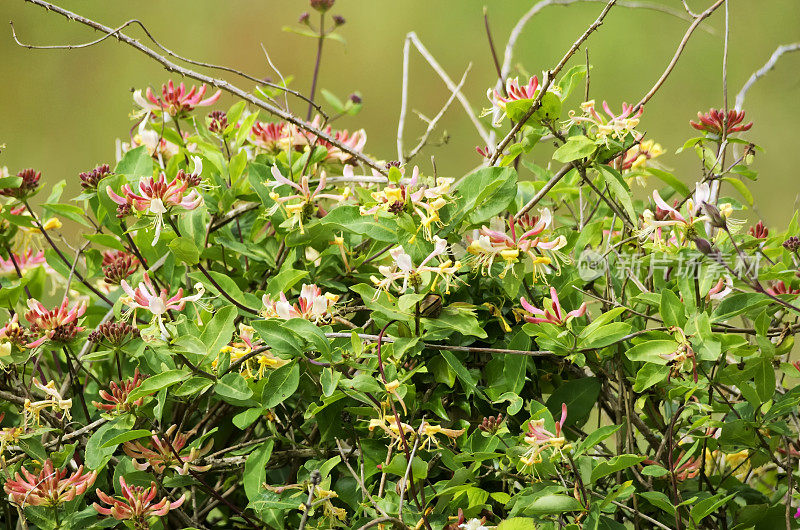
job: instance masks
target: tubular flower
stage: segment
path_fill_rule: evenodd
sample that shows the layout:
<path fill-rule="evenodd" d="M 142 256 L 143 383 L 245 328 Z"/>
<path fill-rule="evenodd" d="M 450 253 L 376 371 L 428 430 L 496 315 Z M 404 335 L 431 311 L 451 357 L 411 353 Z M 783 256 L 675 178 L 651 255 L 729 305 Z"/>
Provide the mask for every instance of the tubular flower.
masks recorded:
<path fill-rule="evenodd" d="M 71 417 L 70 410 L 72 406 L 72 399 L 64 399 L 55 388 L 55 382 L 51 380 L 47 385 L 42 385 L 37 378 L 33 378 L 32 382 L 34 386 L 46 395 L 45 399 L 33 402 L 26 398 L 23 408 L 24 420 L 24 425 L 27 426 L 31 420 L 37 425 L 40 423 L 40 415 L 41 411 L 48 408 L 61 411 L 68 420 Z"/>
<path fill-rule="evenodd" d="M 107 284 L 114 285 L 119 285 L 121 281 L 125 279 L 135 272 L 139 264 L 139 260 L 128 252 L 120 251 L 107 250 L 102 252 L 103 259 L 102 264 L 104 275 L 104 280 Z"/>
<path fill-rule="evenodd" d="M 451 259 L 439 260 L 438 265 L 427 265 L 433 258 L 437 258 L 445 253 L 447 249 L 447 241 L 437 236 L 433 236 L 434 249 L 417 267 L 413 265 L 411 256 L 405 252 L 402 246 L 396 247 L 388 252 L 393 260 L 393 265 L 382 265 L 378 267 L 379 272 L 383 275 L 383 279 L 374 276 L 370 277 L 379 290 L 376 295 L 382 290 L 387 292 L 396 286 L 395 282 L 402 282 L 398 292 L 403 293 L 411 286 L 418 291 L 422 285 L 422 274 L 429 273 L 433 275 L 433 282 L 430 287 L 432 291 L 439 279 L 444 280 L 446 292 L 449 292 L 450 285 L 454 282 L 454 276 L 461 267 L 461 263 L 456 260 L 455 264 Z"/>
<path fill-rule="evenodd" d="M 277 357 L 266 351 L 242 362 L 239 367 L 240 373 L 245 377 L 250 379 L 261 378 L 265 374 L 267 369 L 276 369 L 289 363 L 289 361 Z M 233 341 L 228 345 L 220 349 L 220 353 L 229 353 L 231 364 L 237 362 L 251 354 L 255 348 L 263 346 L 262 342 L 253 340 L 254 329 L 250 326 L 240 323 L 239 328 L 239 341 Z M 219 356 L 211 363 L 215 370 L 219 362 Z"/>
<path fill-rule="evenodd" d="M 14 444 L 18 443 L 20 436 L 24 433 L 24 428 L 20 427 L 4 427 L 0 429 L 0 458 L 9 444 L 14 443 Z M 4 418 L 6 413 L 0 413 L 0 423 Z"/>
<path fill-rule="evenodd" d="M 272 166 L 272 173 L 274 180 L 268 185 L 275 188 L 285 184 L 298 192 L 285 198 L 274 191 L 269 194 L 276 204 L 268 211 L 268 215 L 273 215 L 281 207 L 290 219 L 290 225 L 299 224 L 300 230 L 304 233 L 303 222 L 313 214 L 316 201 L 320 199 L 330 199 L 338 202 L 346 200 L 350 195 L 350 189 L 346 187 L 341 194 L 320 193 L 326 188 L 327 180 L 324 170 L 321 175 L 317 187 L 311 192 L 308 176 L 301 176 L 299 184 L 284 177 L 276 166 Z M 299 201 L 290 203 L 292 201 Z"/>
<path fill-rule="evenodd" d="M 595 100 L 590 100 L 581 105 L 583 115 L 577 116 L 574 111 L 570 111 L 570 125 L 584 125 L 587 129 L 587 134 L 592 135 L 608 144 L 608 139 L 611 138 L 622 141 L 627 135 L 634 132 L 639 123 L 639 119 L 643 112 L 643 106 L 634 114 L 634 106 L 622 103 L 622 111 L 619 115 L 615 115 L 605 100 L 602 104 L 605 115 L 598 112 L 595 107 Z"/>
<path fill-rule="evenodd" d="M 632 148 L 626 151 L 616 159 L 616 167 L 620 172 L 624 172 L 628 171 L 632 173 L 624 176 L 629 177 L 634 176 L 637 183 L 642 186 L 646 185 L 645 178 L 647 174 L 641 171 L 648 166 L 649 161 L 661 156 L 665 152 L 661 145 L 652 140 L 644 140 Z"/>
<path fill-rule="evenodd" d="M 125 442 L 123 446 L 124 453 L 133 459 L 132 463 L 135 469 L 144 471 L 151 467 L 157 473 L 163 473 L 166 469 L 171 468 L 181 475 L 186 475 L 190 469 L 197 472 L 204 472 L 210 469 L 210 465 L 201 466 L 194 463 L 210 451 L 213 445 L 213 440 L 209 440 L 207 444 L 201 448 L 191 448 L 188 453 L 177 458 L 176 453 L 180 455 L 188 440 L 189 434 L 176 432 L 178 426 L 172 425 L 166 432 L 166 437 L 162 439 L 154 433 L 150 438 L 150 442 L 147 446 L 138 440 Z"/>
<path fill-rule="evenodd" d="M 257 121 L 251 129 L 250 140 L 257 147 L 267 153 L 276 153 L 292 146 L 291 134 L 292 130 L 285 122 L 267 123 Z"/>
<path fill-rule="evenodd" d="M 0 330 L 0 349 L 4 347 L 9 352 L 4 355 L 6 355 L 10 354 L 12 345 L 22 348 L 26 346 L 27 341 L 26 330 L 19 325 L 19 314 L 15 313 L 12 317 Z M 0 357 L 4 354 L 0 352 Z"/>
<path fill-rule="evenodd" d="M 415 166 L 412 172 L 412 176 L 405 184 L 402 179 L 398 184 L 392 184 L 381 190 L 371 194 L 377 203 L 370 208 L 360 208 L 361 213 L 365 215 L 376 214 L 382 211 L 397 215 L 405 211 L 420 218 L 420 228 L 426 240 L 432 241 L 433 227 L 441 225 L 439 210 L 450 202 L 449 193 L 454 179 L 450 178 L 438 177 L 428 185 L 420 182 L 419 168 Z M 346 167 L 344 171 L 345 176 L 352 176 L 352 168 Z"/>
<path fill-rule="evenodd" d="M 149 488 L 128 485 L 123 476 L 119 476 L 119 481 L 121 488 L 123 500 L 115 498 L 97 489 L 96 493 L 100 501 L 110 506 L 109 509 L 93 502 L 93 507 L 99 514 L 113 517 L 117 520 L 130 520 L 135 530 L 142 530 L 150 528 L 148 518 L 165 516 L 169 511 L 180 507 L 185 500 L 185 493 L 176 502 L 170 502 L 167 497 L 162 498 L 158 503 L 153 503 L 157 493 L 156 483 L 152 481 Z"/>
<path fill-rule="evenodd" d="M 41 172 L 38 172 L 33 169 L 25 169 L 17 174 L 21 181 L 18 187 L 4 188 L 0 189 L 0 195 L 11 197 L 21 200 L 28 198 L 38 190 L 41 176 Z"/>
<path fill-rule="evenodd" d="M 12 216 L 16 216 L 19 221 L 16 225 L 16 229 L 11 246 L 11 250 L 18 255 L 26 253 L 30 250 L 34 249 L 38 251 L 42 249 L 42 230 L 49 231 L 60 229 L 63 225 L 58 219 L 54 217 L 44 220 L 41 225 L 41 230 L 37 223 L 35 223 L 24 205 L 20 205 L 12 208 L 7 212 Z M 4 229 L 11 226 L 10 221 L 0 221 L 0 226 Z M 2 205 L 0 205 L 0 212 L 6 208 Z"/>
<path fill-rule="evenodd" d="M 562 308 L 555 287 L 550 287 L 552 313 L 548 310 L 539 309 L 531 305 L 524 297 L 520 299 L 521 305 L 531 315 L 524 315 L 524 319 L 530 323 L 550 323 L 559 326 L 563 325 L 572 318 L 580 317 L 586 314 L 587 308 L 585 301 L 578 309 L 565 313 Z"/>
<path fill-rule="evenodd" d="M 108 185 L 106 190 L 110 198 L 120 206 L 130 206 L 135 212 L 154 216 L 155 236 L 152 243 L 153 246 L 158 242 L 164 222 L 163 216 L 170 213 L 171 208 L 180 208 L 184 210 L 193 210 L 202 204 L 203 198 L 196 190 L 186 191 L 189 186 L 189 179 L 185 177 L 181 178 L 177 177 L 167 184 L 165 173 L 161 173 L 156 181 L 153 177 L 141 177 L 139 184 L 139 194 L 134 193 L 129 184 L 122 185 L 123 196 L 118 195 Z M 193 176 L 199 176 L 202 172 L 202 163 L 200 157 L 193 157 L 195 168 Z"/>
<path fill-rule="evenodd" d="M 143 403 L 143 397 L 131 403 L 127 403 L 127 398 L 132 391 L 140 386 L 144 379 L 141 375 L 137 366 L 135 370 L 133 378 L 123 381 L 116 382 L 112 381 L 109 385 L 110 392 L 105 390 L 100 390 L 98 395 L 107 403 L 91 402 L 95 407 L 106 412 L 113 413 L 119 413 L 128 412 L 139 406 Z"/>
<path fill-rule="evenodd" d="M 86 302 L 80 302 L 69 309 L 66 297 L 61 305 L 49 311 L 45 306 L 35 299 L 28 299 L 29 311 L 25 313 L 25 318 L 31 325 L 29 330 L 31 335 L 38 337 L 36 340 L 27 344 L 27 348 L 34 348 L 49 340 L 60 342 L 69 342 L 80 332 L 86 328 L 77 325 L 77 319 L 83 315 L 86 309 Z"/>
<path fill-rule="evenodd" d="M 393 414 L 385 415 L 381 414 L 381 417 L 377 419 L 370 419 L 368 426 L 368 430 L 373 431 L 378 428 L 385 432 L 392 440 L 390 445 L 399 444 L 401 443 L 400 429 L 402 428 L 403 434 L 407 439 L 415 433 L 414 429 L 412 426 L 401 421 L 399 427 L 398 424 L 397 419 Z"/>
<path fill-rule="evenodd" d="M 695 129 L 716 135 L 721 137 L 725 126 L 725 111 L 711 108 L 708 112 L 704 113 L 698 112 L 698 116 L 699 122 L 690 121 L 690 125 Z M 752 127 L 753 123 L 741 124 L 745 116 L 745 111 L 732 109 L 727 112 L 727 134 L 746 131 Z"/>
<path fill-rule="evenodd" d="M 326 162 L 337 162 L 343 164 L 347 164 L 353 162 L 353 155 L 344 151 L 325 140 L 313 134 L 293 126 L 294 130 L 290 136 L 295 140 L 298 147 L 312 146 L 317 145 L 324 147 L 327 151 Z M 361 153 L 367 140 L 367 136 L 364 129 L 360 129 L 351 133 L 346 130 L 335 130 L 329 125 L 323 129 L 325 133 L 346 146 L 352 151 Z M 323 125 L 323 120 L 318 114 L 309 124 L 318 129 L 322 129 Z"/>
<path fill-rule="evenodd" d="M 657 190 L 653 191 L 653 198 L 656 205 L 656 213 L 648 209 L 643 212 L 643 226 L 639 233 L 640 238 L 644 240 L 652 237 L 655 243 L 659 246 L 663 245 L 662 229 L 671 226 L 677 246 L 681 246 L 688 241 L 693 225 L 711 220 L 707 214 L 700 215 L 703 210 L 703 205 L 710 200 L 710 188 L 708 183 L 702 184 L 696 184 L 696 189 L 694 195 L 686 201 L 686 215 L 682 214 L 679 210 L 671 206 L 662 199 Z M 721 217 L 727 219 L 733 211 L 731 205 L 726 203 L 719 206 L 719 210 Z"/>
<path fill-rule="evenodd" d="M 423 445 L 429 449 L 431 448 L 431 444 L 440 445 L 440 441 L 435 437 L 438 433 L 444 435 L 452 440 L 454 440 L 465 433 L 465 429 L 450 429 L 439 426 L 432 425 L 425 420 L 423 420 L 419 430 L 420 434 L 424 439 Z"/>
<path fill-rule="evenodd" d="M 79 467 L 73 474 L 67 477 L 68 469 L 60 470 L 54 468 L 52 461 L 48 458 L 38 474 L 34 474 L 21 467 L 22 476 L 17 472 L 15 478 L 6 480 L 4 488 L 10 500 L 20 507 L 33 506 L 40 506 L 53 507 L 72 500 L 81 495 L 94 483 L 98 473 L 94 471 L 88 474 L 83 474 L 83 466 Z"/>
<path fill-rule="evenodd" d="M 749 234 L 755 238 L 760 239 L 765 239 L 769 234 L 769 230 L 760 219 L 756 224 L 749 229 Z"/>
<path fill-rule="evenodd" d="M 331 311 L 340 296 L 329 293 L 323 293 L 321 289 L 315 285 L 303 284 L 297 303 L 293 305 L 288 302 L 284 293 L 280 293 L 279 301 L 272 301 L 269 295 L 263 295 L 262 300 L 264 307 L 261 314 L 267 318 L 279 318 L 285 320 L 296 318 L 301 318 L 317 324 L 329 321 L 331 317 Z"/>
<path fill-rule="evenodd" d="M 487 89 L 487 97 L 492 105 L 490 109 L 484 111 L 482 115 L 495 114 L 495 118 L 493 122 L 493 126 L 498 127 L 501 125 L 503 117 L 507 115 L 507 104 L 517 101 L 534 100 L 540 90 L 539 80 L 537 76 L 531 76 L 526 84 L 520 86 L 519 82 L 519 78 L 510 78 L 506 80 L 505 91 L 505 95 L 496 89 Z M 556 87 L 550 87 L 548 91 L 558 94 Z"/>
<path fill-rule="evenodd" d="M 566 239 L 563 235 L 550 240 L 540 235 L 551 225 L 552 216 L 549 210 L 545 208 L 541 211 L 540 216 L 529 217 L 525 216 L 518 220 L 509 219 L 510 236 L 503 231 L 491 229 L 484 225 L 479 231 L 477 239 L 470 240 L 467 250 L 474 258 L 483 275 L 490 274 L 495 261 L 504 262 L 504 267 L 498 277 L 502 279 L 510 269 L 526 255 L 530 258 L 534 269 L 534 281 L 543 274 L 547 266 L 554 264 L 558 267 L 557 251 L 566 245 Z M 521 235 L 517 236 L 517 226 L 525 231 Z"/>
<path fill-rule="evenodd" d="M 183 287 L 179 288 L 175 295 L 169 297 L 166 288 L 162 288 L 158 293 L 148 274 L 144 272 L 143 280 L 135 290 L 130 287 L 126 280 L 122 281 L 120 285 L 128 297 L 122 302 L 134 310 L 139 308 L 149 310 L 157 322 L 164 337 L 170 336 L 163 322 L 163 314 L 170 310 L 182 311 L 185 307 L 186 302 L 196 302 L 203 296 L 205 289 L 201 283 L 195 284 L 196 294 L 189 296 L 183 296 Z"/>
<path fill-rule="evenodd" d="M 566 404 L 562 403 L 562 413 L 560 419 L 555 424 L 555 435 L 544 428 L 544 419 L 534 420 L 530 421 L 524 440 L 531 447 L 520 459 L 524 465 L 529 466 L 542 461 L 541 454 L 545 449 L 550 448 L 560 451 L 566 445 L 566 440 L 562 432 L 563 426 L 566 420 L 567 414 L 567 408 Z"/>
<path fill-rule="evenodd" d="M 162 111 L 173 117 L 184 117 L 196 107 L 205 107 L 213 104 L 221 97 L 221 89 L 208 98 L 202 99 L 208 89 L 204 83 L 199 90 L 194 86 L 187 92 L 185 84 L 181 83 L 176 87 L 171 79 L 167 84 L 162 85 L 162 98 L 157 97 L 149 86 L 146 90 L 144 98 L 140 89 L 134 93 L 134 101 L 149 112 Z"/>
<path fill-rule="evenodd" d="M 30 249 L 20 255 L 12 252 L 8 259 L 4 259 L 0 256 L 0 275 L 18 277 L 18 271 L 22 276 L 27 272 L 42 265 L 49 274 L 52 270 L 47 263 L 43 250 L 36 252 L 32 249 Z"/>
<path fill-rule="evenodd" d="M 709 300 L 721 300 L 731 293 L 733 285 L 732 279 L 729 275 L 725 275 L 718 280 L 718 282 L 708 291 L 708 295 Z"/>
<path fill-rule="evenodd" d="M 795 295 L 800 294 L 800 289 L 796 289 L 791 287 L 791 285 L 787 285 L 782 281 L 777 281 L 772 283 L 771 287 L 767 288 L 766 292 L 774 296 L 783 295 Z"/>

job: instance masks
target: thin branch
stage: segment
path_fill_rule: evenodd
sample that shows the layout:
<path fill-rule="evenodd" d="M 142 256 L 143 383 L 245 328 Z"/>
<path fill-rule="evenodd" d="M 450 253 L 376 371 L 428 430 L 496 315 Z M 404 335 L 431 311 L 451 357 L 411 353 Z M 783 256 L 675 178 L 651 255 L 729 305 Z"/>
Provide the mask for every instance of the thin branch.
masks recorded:
<path fill-rule="evenodd" d="M 428 139 L 439 121 L 450 107 L 459 92 L 463 86 L 465 82 L 472 65 L 472 63 L 470 63 L 464 73 L 458 86 L 453 91 L 445 104 L 436 116 L 435 116 L 430 120 L 428 120 L 428 126 L 419 142 L 412 150 L 407 157 L 401 158 L 401 161 L 407 162 L 414 158 L 426 144 Z"/>
<path fill-rule="evenodd" d="M 726 0 L 717 0 L 715 3 L 702 13 L 697 16 L 692 24 L 688 28 L 679 44 L 677 49 L 662 75 L 647 94 L 639 101 L 632 111 L 634 114 L 653 97 L 667 79 L 677 63 L 691 36 L 700 23 L 711 15 Z"/>
<path fill-rule="evenodd" d="M 265 101 L 223 79 L 215 78 L 183 67 L 176 64 L 145 45 L 121 32 L 117 32 L 116 38 L 134 48 L 164 66 L 167 71 L 176 73 L 225 91 L 264 110 L 269 113 L 308 132 L 317 136 L 385 175 L 386 169 L 366 155 L 346 145 L 329 134 L 310 125 L 301 119 L 288 112 Z M 24 0 L 24 1 L 41 7 L 92 28 L 108 33 L 113 32 L 114 29 L 104 25 L 43 0 Z"/>
<path fill-rule="evenodd" d="M 574 164 L 570 163 L 561 168 L 544 186 L 544 187 L 537 192 L 535 196 L 518 211 L 513 219 L 518 220 L 543 199 L 546 194 L 571 170 L 574 168 Z"/>
<path fill-rule="evenodd" d="M 402 85 L 401 90 L 401 101 L 400 114 L 398 122 L 397 141 L 397 160 L 402 161 L 404 157 L 403 138 L 404 127 L 407 110 L 408 88 L 409 65 L 410 45 L 410 39 L 406 38 L 404 42 L 403 55 Z"/>
<path fill-rule="evenodd" d="M 771 71 L 776 65 L 781 56 L 790 52 L 800 51 L 800 42 L 790 44 L 782 45 L 775 50 L 769 59 L 760 69 L 753 73 L 747 81 L 742 87 L 735 99 L 735 110 L 741 110 L 747 93 L 757 81 Z"/>

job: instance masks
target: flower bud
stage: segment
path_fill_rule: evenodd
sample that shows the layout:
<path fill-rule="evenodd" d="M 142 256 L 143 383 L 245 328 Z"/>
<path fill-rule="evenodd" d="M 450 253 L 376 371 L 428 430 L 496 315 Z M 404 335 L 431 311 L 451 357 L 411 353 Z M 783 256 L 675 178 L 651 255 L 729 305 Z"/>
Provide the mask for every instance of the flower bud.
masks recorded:
<path fill-rule="evenodd" d="M 710 219 L 710 224 L 716 228 L 725 229 L 727 225 L 726 221 L 724 217 L 716 206 L 710 203 L 704 202 L 703 201 L 702 206 L 706 214 Z"/>
<path fill-rule="evenodd" d="M 310 14 L 307 12 L 305 12 L 299 17 L 298 21 L 299 23 L 308 25 L 310 22 Z"/>
<path fill-rule="evenodd" d="M 769 233 L 768 227 L 767 229 L 760 219 L 757 224 L 750 228 L 749 231 L 750 235 L 758 239 L 763 239 L 767 237 Z"/>
<path fill-rule="evenodd" d="M 796 236 L 792 236 L 783 242 L 782 246 L 791 252 L 797 252 L 798 249 L 800 249 L 800 239 Z"/>
<path fill-rule="evenodd" d="M 14 188 L 6 188 L 0 189 L 0 195 L 12 197 L 19 199 L 24 199 L 29 197 L 35 193 L 39 186 L 39 181 L 41 176 L 41 172 L 38 172 L 33 169 L 25 169 L 17 174 L 22 180 L 18 187 Z"/>
<path fill-rule="evenodd" d="M 711 255 L 713 252 L 713 248 L 711 243 L 707 240 L 699 237 L 695 237 L 694 242 L 698 251 L 706 255 Z"/>
<path fill-rule="evenodd" d="M 312 8 L 320 12 L 325 12 L 329 10 L 334 4 L 336 0 L 310 0 L 310 4 Z"/>
<path fill-rule="evenodd" d="M 339 15 L 334 15 L 332 18 L 335 26 L 339 26 L 344 25 L 346 21 L 343 16 Z"/>
<path fill-rule="evenodd" d="M 356 93 L 352 93 L 349 97 L 350 101 L 354 104 L 361 104 L 362 102 L 362 98 Z"/>
<path fill-rule="evenodd" d="M 83 172 L 79 174 L 82 188 L 89 191 L 96 191 L 98 185 L 101 180 L 112 173 L 109 164 L 102 164 L 87 172 Z"/>

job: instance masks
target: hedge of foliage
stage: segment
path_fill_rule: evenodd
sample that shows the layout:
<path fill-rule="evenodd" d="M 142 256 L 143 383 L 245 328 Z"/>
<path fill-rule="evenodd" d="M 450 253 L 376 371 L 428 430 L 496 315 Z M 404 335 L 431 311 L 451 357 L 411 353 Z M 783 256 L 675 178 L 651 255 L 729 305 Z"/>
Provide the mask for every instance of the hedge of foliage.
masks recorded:
<path fill-rule="evenodd" d="M 798 465 L 798 363 L 790 360 L 798 323 L 798 218 L 783 232 L 759 224 L 744 229 L 757 146 L 741 137 L 753 126 L 738 109 L 704 111 L 685 128 L 689 138 L 674 156 L 645 135 L 645 106 L 585 100 L 585 64 L 509 80 L 489 91 L 493 128 L 508 139 L 473 153 L 478 168 L 464 176 L 440 176 L 433 165 L 368 157 L 366 132 L 335 129 L 335 118 L 359 113 L 362 98 L 325 95 L 328 114 L 274 121 L 248 99 L 219 110 L 220 92 L 171 80 L 159 90 L 136 91 L 132 138 L 118 144 L 118 161 L 80 174 L 81 195 L 63 198 L 63 180 L 44 193 L 44 178 L 34 169 L 0 177 L 3 327 L 0 331 L 0 450 L 6 499 L 1 515 L 8 528 L 238 528 L 619 529 L 662 528 L 759 529 L 793 527 Z M 676 176 L 667 169 L 673 156 L 699 158 L 696 174 Z M 281 102 L 285 91 L 264 84 L 251 93 L 259 102 Z M 322 22 L 331 2 L 316 2 Z"/>

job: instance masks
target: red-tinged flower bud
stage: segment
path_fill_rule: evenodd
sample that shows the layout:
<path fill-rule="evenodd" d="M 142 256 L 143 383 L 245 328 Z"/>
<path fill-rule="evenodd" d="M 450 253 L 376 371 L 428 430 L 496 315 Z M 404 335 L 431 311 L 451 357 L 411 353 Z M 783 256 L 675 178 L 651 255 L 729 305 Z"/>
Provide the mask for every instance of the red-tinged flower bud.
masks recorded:
<path fill-rule="evenodd" d="M 782 246 L 791 252 L 797 252 L 800 247 L 800 239 L 796 236 L 792 236 L 783 242 Z"/>
<path fill-rule="evenodd" d="M 768 237 L 769 232 L 768 228 L 766 228 L 760 219 L 759 222 L 755 225 L 749 229 L 750 235 L 758 239 L 763 239 Z"/>
<path fill-rule="evenodd" d="M 310 14 L 307 12 L 305 12 L 299 17 L 298 21 L 299 23 L 308 25 L 310 22 Z"/>
<path fill-rule="evenodd" d="M 334 15 L 332 18 L 335 26 L 339 26 L 344 25 L 346 21 L 344 17 L 340 15 Z"/>
<path fill-rule="evenodd" d="M 310 4 L 312 8 L 320 12 L 325 12 L 329 10 L 334 4 L 336 0 L 310 0 Z"/>
<path fill-rule="evenodd" d="M 117 208 L 117 212 L 116 217 L 122 219 L 132 214 L 132 208 L 130 204 L 120 204 Z"/>
<path fill-rule="evenodd" d="M 352 93 L 349 97 L 350 101 L 354 104 L 361 104 L 362 102 L 362 98 L 356 93 Z"/>
<path fill-rule="evenodd" d="M 111 170 L 108 164 L 102 164 L 89 171 L 80 173 L 79 177 L 81 181 L 81 185 L 84 190 L 91 191 L 96 191 L 99 183 L 102 179 L 111 174 Z"/>
<path fill-rule="evenodd" d="M 88 339 L 90 342 L 97 343 L 105 342 L 113 346 L 118 347 L 123 345 L 133 338 L 138 337 L 140 333 L 139 329 L 124 322 L 104 322 L 94 331 L 89 334 Z"/>
<path fill-rule="evenodd" d="M 224 131 L 228 124 L 227 119 L 227 114 L 223 111 L 212 111 L 208 116 L 211 121 L 209 124 L 209 132 L 220 134 Z"/>
<path fill-rule="evenodd" d="M 136 271 L 139 264 L 139 260 L 133 256 L 123 251 L 107 251 L 103 253 L 103 261 L 102 265 L 105 282 L 111 285 L 118 285 Z"/>
<path fill-rule="evenodd" d="M 706 255 L 711 255 L 713 252 L 713 248 L 711 243 L 707 240 L 703 238 L 697 237 L 694 240 L 697 250 Z"/>
<path fill-rule="evenodd" d="M 17 198 L 18 199 L 26 199 L 35 193 L 38 189 L 41 176 L 41 172 L 38 172 L 33 169 L 25 169 L 16 175 L 23 180 L 17 188 L 6 188 L 0 189 L 0 195 Z"/>
<path fill-rule="evenodd" d="M 202 181 L 202 177 L 198 174 L 186 174 L 184 170 L 179 170 L 176 175 L 176 180 L 183 180 L 187 183 L 187 187 L 190 188 L 198 186 Z"/>

